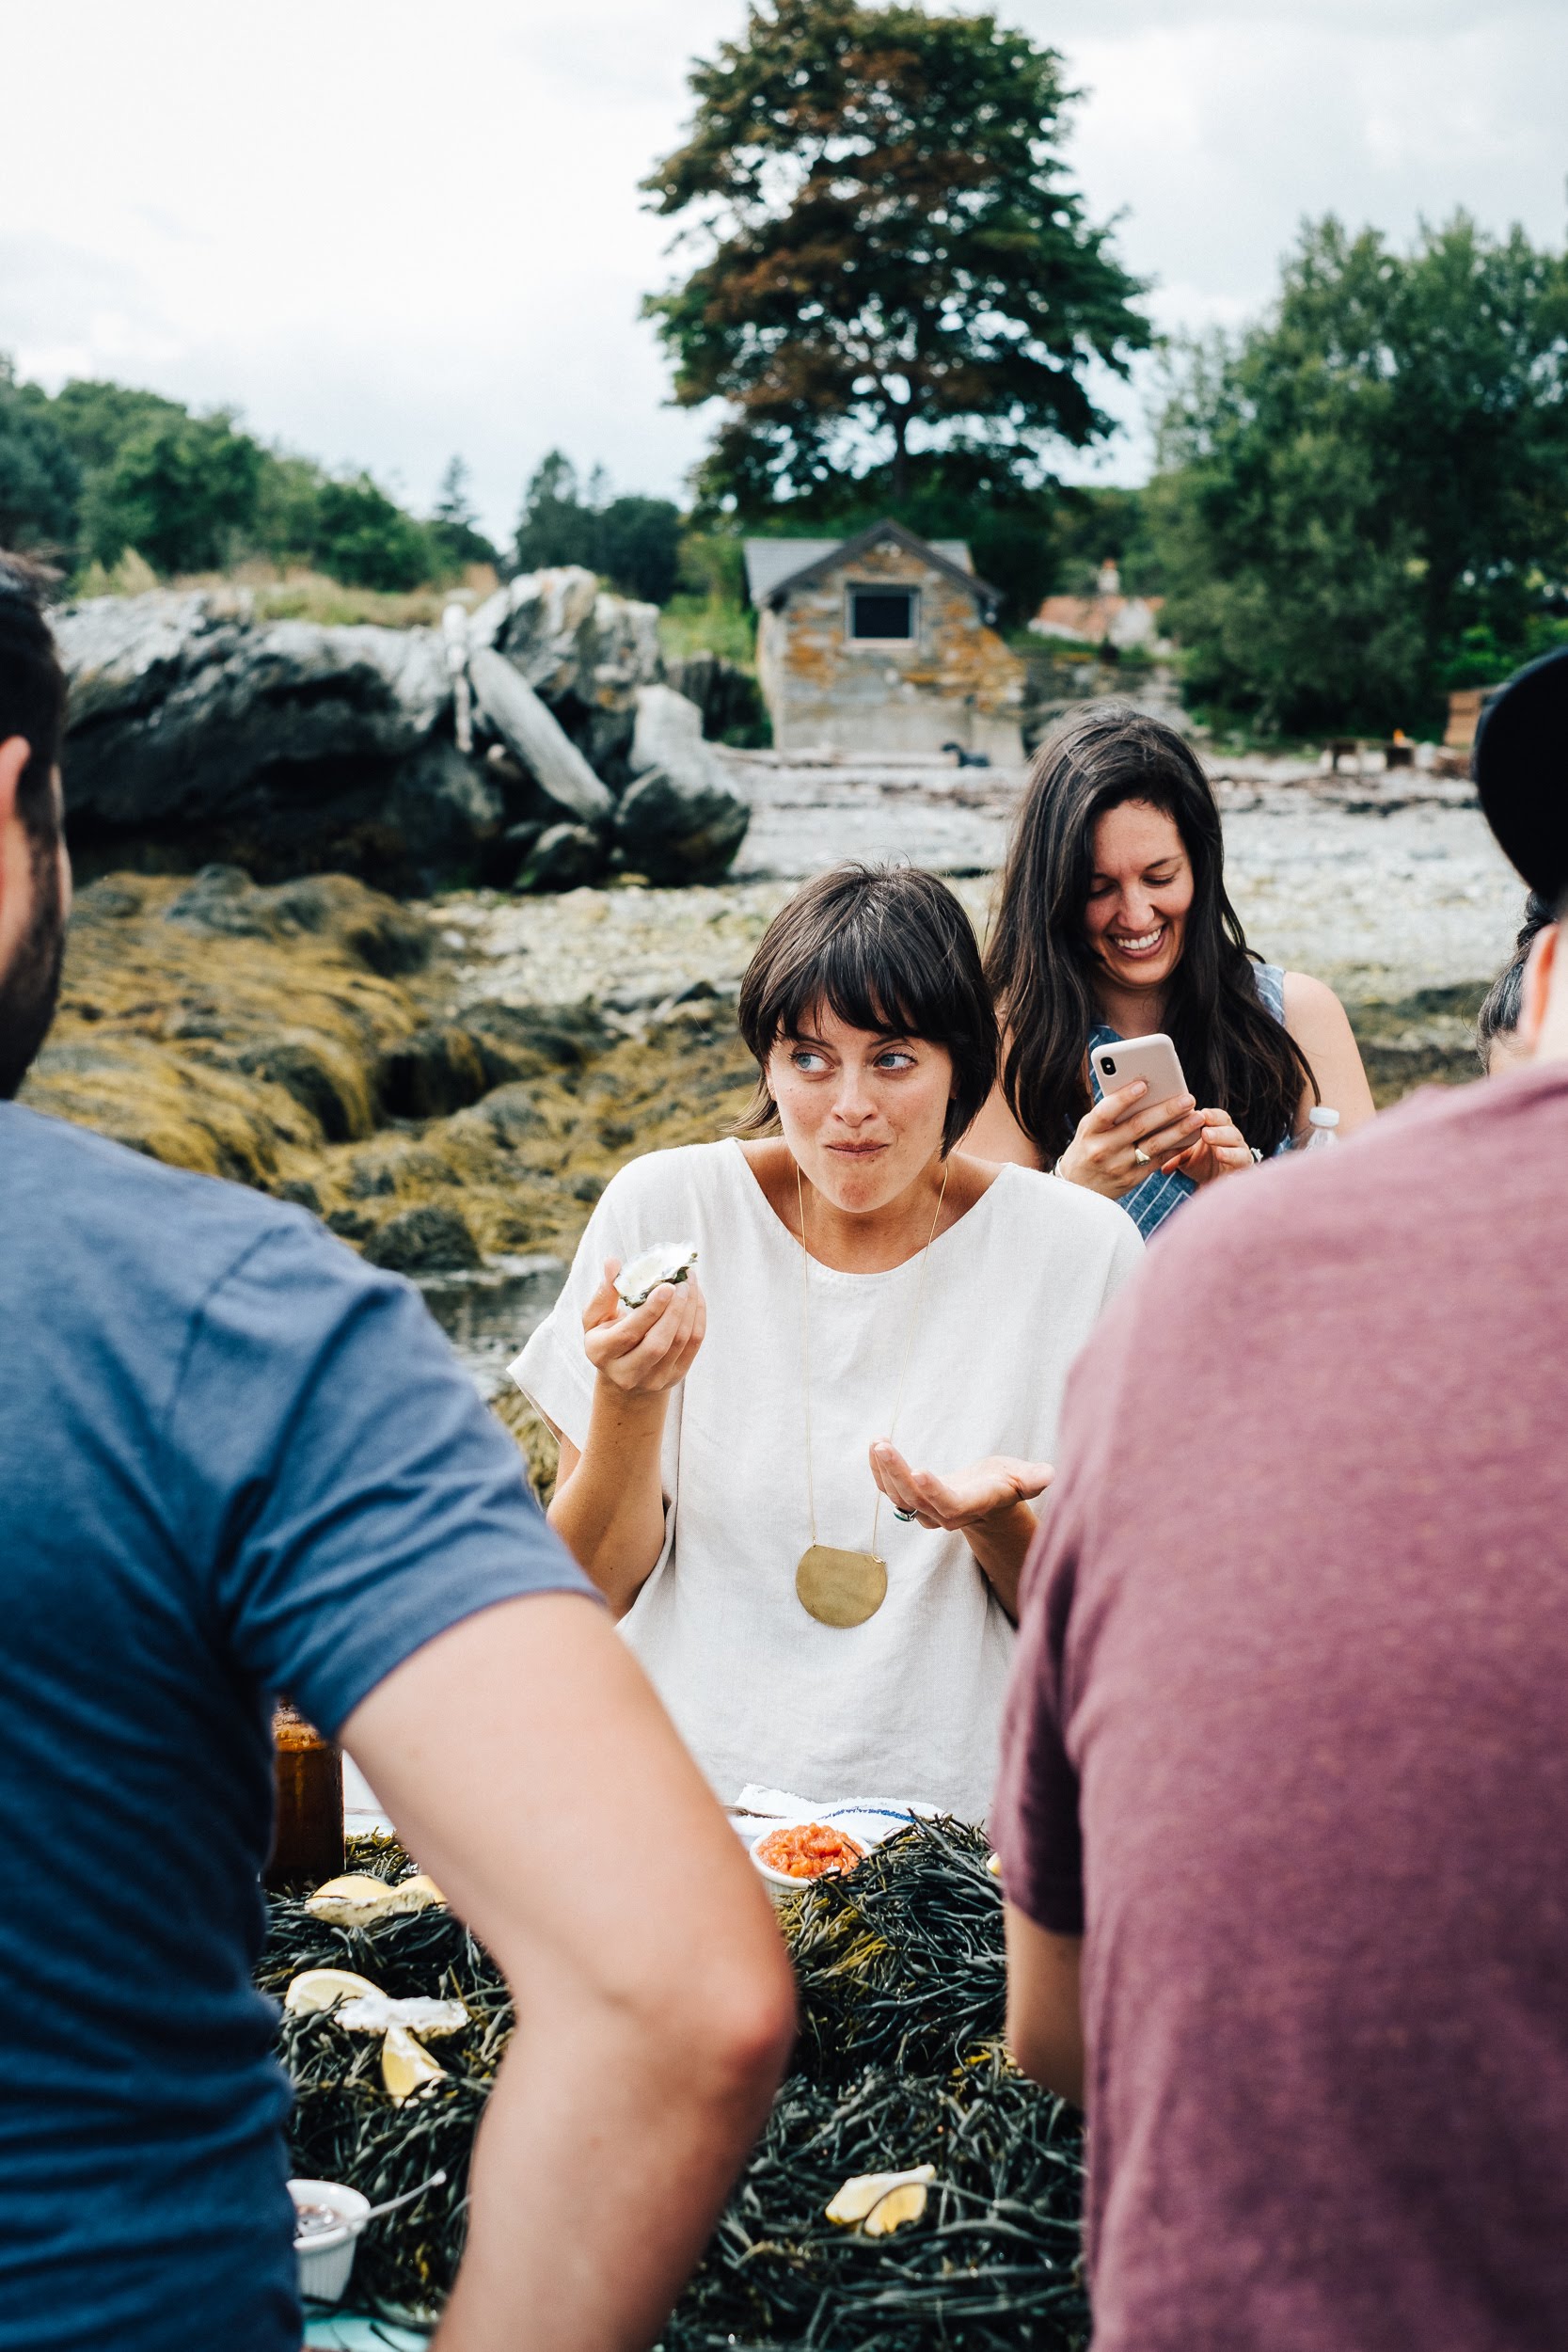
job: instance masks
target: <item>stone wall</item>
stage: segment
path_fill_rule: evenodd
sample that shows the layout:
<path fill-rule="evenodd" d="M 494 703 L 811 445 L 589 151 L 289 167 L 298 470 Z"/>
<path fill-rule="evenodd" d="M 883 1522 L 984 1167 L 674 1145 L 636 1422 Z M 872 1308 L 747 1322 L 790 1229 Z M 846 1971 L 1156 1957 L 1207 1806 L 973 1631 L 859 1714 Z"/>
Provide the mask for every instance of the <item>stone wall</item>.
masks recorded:
<path fill-rule="evenodd" d="M 1006 765 L 1021 762 L 1020 712 L 1025 668 L 980 616 L 974 598 L 944 573 L 890 540 L 830 568 L 790 596 L 782 612 L 765 608 L 759 618 L 758 672 L 778 750 L 800 751 L 825 745 L 851 752 L 933 753 L 953 741 Z M 908 643 L 856 643 L 847 636 L 847 587 L 885 583 L 918 589 L 917 634 Z"/>

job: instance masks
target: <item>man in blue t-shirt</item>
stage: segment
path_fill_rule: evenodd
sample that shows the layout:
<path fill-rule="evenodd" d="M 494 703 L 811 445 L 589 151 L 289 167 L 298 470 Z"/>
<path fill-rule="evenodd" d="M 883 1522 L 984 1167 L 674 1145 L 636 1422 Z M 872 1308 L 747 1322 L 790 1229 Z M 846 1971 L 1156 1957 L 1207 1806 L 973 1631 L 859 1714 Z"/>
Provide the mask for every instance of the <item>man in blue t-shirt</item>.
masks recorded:
<path fill-rule="evenodd" d="M 57 762 L 63 687 L 31 576 L 0 558 L 0 2352 L 298 2352 L 284 2130 L 288 2089 L 270 2054 L 274 2013 L 251 1988 L 271 1808 L 270 1693 L 285 1691 L 365 1769 L 411 1846 L 507 1971 L 519 2014 L 474 2170 L 467 2258 L 439 2338 L 444 2352 L 632 2345 L 652 2340 L 764 2114 L 792 2028 L 788 1973 L 759 1883 L 644 1680 L 525 1490 L 517 1454 L 479 1403 L 410 1287 L 366 1265 L 302 1213 L 242 1189 L 167 1168 L 13 1101 L 54 1012 L 69 896 Z"/>

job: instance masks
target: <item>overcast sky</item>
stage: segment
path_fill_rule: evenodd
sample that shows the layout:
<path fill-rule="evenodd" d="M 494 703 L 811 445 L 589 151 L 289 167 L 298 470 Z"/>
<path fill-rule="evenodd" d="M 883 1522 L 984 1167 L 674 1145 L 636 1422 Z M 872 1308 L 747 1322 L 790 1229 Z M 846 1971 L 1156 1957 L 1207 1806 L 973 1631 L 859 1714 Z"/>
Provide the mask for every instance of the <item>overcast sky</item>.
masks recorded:
<path fill-rule="evenodd" d="M 237 405 L 254 431 L 336 464 L 365 464 L 417 506 L 428 504 L 448 457 L 464 454 L 488 527 L 509 532 L 523 480 L 550 444 L 608 468 L 617 487 L 676 494 L 706 435 L 701 417 L 666 407 L 667 370 L 637 306 L 666 277 L 669 227 L 642 212 L 636 183 L 682 131 L 687 61 L 744 23 L 743 0 L 313 0 L 244 8 L 198 0 L 52 0 L 6 11 L 7 123 L 0 199 L 0 349 L 51 389 L 71 373 L 108 374 L 201 405 Z M 1465 204 L 1494 230 L 1518 219 L 1538 241 L 1562 242 L 1568 212 L 1568 5 L 1556 0 L 1015 0 L 998 12 L 1062 49 L 1083 98 L 1067 152 L 1096 219 L 1121 212 L 1120 255 L 1155 284 L 1150 305 L 1163 327 L 1237 322 L 1267 301 L 1300 217 L 1331 210 L 1399 238 Z M 1106 477 L 1136 480 L 1145 455 L 1134 400 Z"/>

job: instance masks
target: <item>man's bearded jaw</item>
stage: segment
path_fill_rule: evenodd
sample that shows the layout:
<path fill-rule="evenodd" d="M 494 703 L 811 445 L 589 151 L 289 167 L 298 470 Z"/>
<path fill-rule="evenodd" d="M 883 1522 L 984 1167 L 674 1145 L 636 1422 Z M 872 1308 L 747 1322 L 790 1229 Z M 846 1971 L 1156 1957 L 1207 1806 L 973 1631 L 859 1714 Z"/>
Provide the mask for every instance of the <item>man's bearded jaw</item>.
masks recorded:
<path fill-rule="evenodd" d="M 55 842 L 36 844 L 33 864 L 33 906 L 28 925 L 9 967 L 0 977 L 0 1101 L 13 1100 L 51 1025 L 59 994 L 65 939 L 59 859 Z"/>

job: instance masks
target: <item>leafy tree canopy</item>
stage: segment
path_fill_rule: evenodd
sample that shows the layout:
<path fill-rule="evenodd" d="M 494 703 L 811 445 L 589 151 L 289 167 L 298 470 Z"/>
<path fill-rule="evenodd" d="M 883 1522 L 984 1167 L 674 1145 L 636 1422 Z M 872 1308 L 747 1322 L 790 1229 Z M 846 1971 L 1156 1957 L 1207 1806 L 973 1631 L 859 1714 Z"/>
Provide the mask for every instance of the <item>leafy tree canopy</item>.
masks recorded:
<path fill-rule="evenodd" d="M 683 282 L 645 303 L 675 364 L 674 399 L 684 406 L 721 398 L 729 408 L 698 482 L 703 502 L 755 517 L 781 501 L 832 501 L 856 478 L 903 516 L 918 472 L 952 452 L 1024 487 L 1040 485 L 1052 438 L 1083 447 L 1111 429 L 1085 385 L 1095 360 L 1124 373 L 1130 355 L 1151 340 L 1130 278 L 1064 179 L 1057 152 L 1069 93 L 1058 56 L 987 15 L 947 14 L 857 0 L 753 0 L 744 36 L 692 70 L 692 134 L 644 183 L 657 213 L 683 217 L 705 254 Z"/>
<path fill-rule="evenodd" d="M 595 467 L 585 486 L 565 453 L 554 449 L 541 461 L 527 487 L 515 542 L 517 571 L 576 564 L 600 574 L 623 594 L 662 605 L 675 588 L 681 531 L 681 513 L 672 501 L 631 495 L 611 496 L 604 470 Z"/>
<path fill-rule="evenodd" d="M 180 403 L 150 391 L 100 379 L 71 379 L 52 398 L 37 386 L 24 386 L 22 394 L 36 410 L 47 416 L 67 443 L 85 476 L 111 467 L 124 445 L 142 429 L 178 422 L 189 414 Z"/>
<path fill-rule="evenodd" d="M 129 548 L 135 548 L 158 572 L 167 575 L 221 568 L 248 544 L 254 532 L 264 453 L 250 436 L 237 431 L 232 414 L 221 411 L 198 420 L 182 413 L 139 425 L 121 445 L 110 464 L 95 476 L 84 517 L 90 555 L 109 566 Z"/>
<path fill-rule="evenodd" d="M 316 494 L 312 555 L 319 567 L 342 582 L 373 590 L 394 592 L 416 588 L 431 576 L 434 553 L 427 530 L 386 494 L 366 472 L 343 478 L 323 478 Z"/>
<path fill-rule="evenodd" d="M 1568 612 L 1568 262 L 1532 246 L 1520 230 L 1496 240 L 1462 213 L 1398 255 L 1371 230 L 1352 236 L 1333 218 L 1305 228 L 1272 313 L 1232 342 L 1220 338 L 1187 350 L 1162 422 L 1159 474 L 1148 495 L 1152 529 L 1170 591 L 1166 621 L 1189 649 L 1188 696 L 1287 731 L 1430 724 L 1447 686 L 1500 675 L 1556 635 Z"/>
<path fill-rule="evenodd" d="M 46 414 L 40 414 L 16 385 L 12 364 L 0 354 L 0 547 L 50 553 L 71 547 L 81 486 L 80 471 L 65 441 Z"/>
<path fill-rule="evenodd" d="M 469 562 L 495 560 L 495 551 L 474 524 L 460 459 L 449 466 L 436 513 L 428 524 L 419 521 L 363 473 L 336 478 L 311 460 L 266 447 L 242 429 L 231 410 L 195 417 L 179 403 L 150 391 L 101 380 L 72 379 L 52 397 L 37 385 L 17 385 L 8 363 L 0 355 L 0 544 L 45 547 L 78 571 L 93 561 L 111 568 L 131 547 L 163 576 L 222 568 L 250 555 L 313 565 L 348 584 L 400 591 L 461 572 Z"/>

